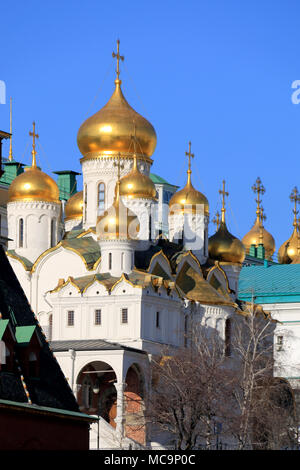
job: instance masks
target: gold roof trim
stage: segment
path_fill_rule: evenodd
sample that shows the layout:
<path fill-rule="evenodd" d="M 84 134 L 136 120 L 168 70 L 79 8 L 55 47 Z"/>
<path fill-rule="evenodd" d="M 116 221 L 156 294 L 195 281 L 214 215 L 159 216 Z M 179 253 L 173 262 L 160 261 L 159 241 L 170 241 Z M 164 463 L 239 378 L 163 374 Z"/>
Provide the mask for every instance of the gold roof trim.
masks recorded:
<path fill-rule="evenodd" d="M 14 255 L 13 254 L 8 252 L 9 251 L 6 251 L 6 255 L 9 257 L 18 261 L 22 264 L 25 270 L 31 273 L 32 272 L 30 267 L 26 265 L 24 261 L 18 256 Z"/>
<path fill-rule="evenodd" d="M 151 259 L 149 263 L 149 265 L 147 271 L 150 272 L 150 268 L 153 260 L 157 257 L 161 255 L 166 261 L 168 264 L 170 271 L 171 274 L 172 272 L 172 271 L 170 263 L 168 259 L 164 253 L 162 249 L 161 250 L 154 254 Z"/>
<path fill-rule="evenodd" d="M 208 280 L 208 276 L 213 273 L 214 270 L 219 270 L 223 275 L 225 279 L 226 283 L 226 288 L 227 286 L 228 293 L 231 293 L 231 288 L 230 290 L 228 278 L 226 274 L 225 270 L 223 270 L 219 262 L 219 261 L 216 260 L 215 263 L 215 265 L 211 268 L 209 270 L 206 277 Z M 231 265 L 235 263 L 228 263 L 229 264 Z M 240 263 L 236 263 L 236 264 L 240 265 Z M 225 264 L 227 264 L 226 263 L 222 263 Z"/>

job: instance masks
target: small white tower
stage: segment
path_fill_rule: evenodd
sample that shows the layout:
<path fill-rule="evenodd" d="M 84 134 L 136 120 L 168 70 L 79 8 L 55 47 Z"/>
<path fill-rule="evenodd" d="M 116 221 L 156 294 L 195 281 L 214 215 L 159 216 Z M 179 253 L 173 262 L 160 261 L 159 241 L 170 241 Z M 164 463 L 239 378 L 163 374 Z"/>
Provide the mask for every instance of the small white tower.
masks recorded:
<path fill-rule="evenodd" d="M 111 207 L 105 211 L 103 215 L 98 217 L 96 229 L 101 251 L 101 256 L 100 273 L 109 273 L 113 276 L 119 277 L 123 273 L 130 273 L 134 267 L 134 253 L 139 227 L 139 221 L 137 216 L 123 204 L 120 195 L 120 180 L 118 177 L 116 188 L 114 201 Z M 119 173 L 120 171 L 120 163 L 119 165 Z"/>
<path fill-rule="evenodd" d="M 209 207 L 207 199 L 204 195 L 193 187 L 191 180 L 191 158 L 195 157 L 191 152 L 191 142 L 189 142 L 189 152 L 186 152 L 189 161 L 187 174 L 188 176 L 186 186 L 181 190 L 176 192 L 172 197 L 169 203 L 169 237 L 171 241 L 183 240 L 184 248 L 192 251 L 202 264 L 205 262 L 208 256 L 208 233 L 209 211 Z"/>
<path fill-rule="evenodd" d="M 37 259 L 39 255 L 49 248 L 56 245 L 58 241 L 58 230 L 61 213 L 61 203 L 59 199 L 59 190 L 57 184 L 51 177 L 40 170 L 36 164 L 36 156 L 35 139 L 39 137 L 35 132 L 35 123 L 33 123 L 33 132 L 28 133 L 33 137 L 32 152 L 32 163 L 31 167 L 26 167 L 24 172 L 19 175 L 14 179 L 9 188 L 9 200 L 7 205 L 8 221 L 8 236 L 11 240 L 8 244 L 8 249 L 16 251 L 19 255 L 24 257 L 33 262 Z"/>

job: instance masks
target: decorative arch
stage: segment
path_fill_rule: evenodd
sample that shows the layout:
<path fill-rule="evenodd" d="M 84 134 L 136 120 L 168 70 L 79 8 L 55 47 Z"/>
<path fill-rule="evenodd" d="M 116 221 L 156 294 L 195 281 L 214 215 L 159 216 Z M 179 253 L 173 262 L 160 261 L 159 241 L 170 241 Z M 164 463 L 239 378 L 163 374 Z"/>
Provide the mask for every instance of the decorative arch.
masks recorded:
<path fill-rule="evenodd" d="M 125 403 L 125 432 L 127 437 L 133 439 L 141 444 L 146 444 L 146 429 L 144 411 L 145 385 L 145 380 L 140 367 L 138 364 L 134 363 L 128 368 L 125 381 L 126 383 L 126 388 L 124 393 Z"/>

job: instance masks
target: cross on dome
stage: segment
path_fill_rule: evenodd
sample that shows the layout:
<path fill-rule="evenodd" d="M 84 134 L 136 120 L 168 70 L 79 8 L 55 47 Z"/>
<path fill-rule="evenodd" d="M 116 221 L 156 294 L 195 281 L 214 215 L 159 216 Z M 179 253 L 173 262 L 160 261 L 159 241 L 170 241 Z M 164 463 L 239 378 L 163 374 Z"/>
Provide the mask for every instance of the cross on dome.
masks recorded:
<path fill-rule="evenodd" d="M 36 167 L 36 153 L 37 155 L 35 144 L 35 139 L 40 137 L 39 136 L 39 135 L 35 133 L 35 123 L 33 120 L 33 129 L 32 133 L 30 130 L 29 135 L 33 137 L 32 150 L 32 167 Z"/>
<path fill-rule="evenodd" d="M 117 59 L 117 67 L 116 71 L 117 77 L 117 81 L 119 81 L 120 72 L 119 68 L 119 64 L 120 60 L 124 61 L 124 56 L 121 56 L 119 52 L 119 47 L 120 41 L 118 38 L 117 43 L 117 53 L 113 52 L 112 53 L 112 57 Z"/>

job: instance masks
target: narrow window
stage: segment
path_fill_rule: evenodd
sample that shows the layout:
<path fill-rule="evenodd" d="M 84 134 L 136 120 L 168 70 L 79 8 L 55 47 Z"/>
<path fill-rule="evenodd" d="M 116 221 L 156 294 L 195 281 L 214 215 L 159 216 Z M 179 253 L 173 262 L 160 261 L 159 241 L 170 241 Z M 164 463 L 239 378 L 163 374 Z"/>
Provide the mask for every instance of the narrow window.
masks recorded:
<path fill-rule="evenodd" d="M 160 313 L 158 310 L 156 313 L 156 328 L 160 328 Z"/>
<path fill-rule="evenodd" d="M 68 311 L 67 320 L 67 325 L 70 326 L 74 326 L 74 311 Z"/>
<path fill-rule="evenodd" d="M 230 319 L 227 319 L 225 323 L 225 356 L 227 357 L 231 356 L 231 323 Z"/>
<path fill-rule="evenodd" d="M 123 308 L 121 312 L 121 323 L 123 324 L 127 324 L 128 322 L 128 310 L 127 308 Z"/>
<path fill-rule="evenodd" d="M 101 309 L 96 309 L 95 312 L 95 325 L 101 325 Z"/>
<path fill-rule="evenodd" d="M 112 268 L 112 253 L 109 253 L 109 270 L 113 269 Z"/>
<path fill-rule="evenodd" d="M 283 336 L 277 336 L 277 350 L 280 351 L 284 348 L 283 347 L 284 340 Z"/>
<path fill-rule="evenodd" d="M 122 251 L 121 258 L 121 270 L 125 269 L 124 268 L 124 254 Z"/>
<path fill-rule="evenodd" d="M 51 221 L 51 247 L 54 247 L 56 244 L 56 221 L 57 220 L 53 219 Z"/>
<path fill-rule="evenodd" d="M 98 214 L 102 213 L 104 211 L 105 205 L 105 187 L 104 183 L 99 183 L 98 188 Z"/>
<path fill-rule="evenodd" d="M 22 217 L 19 221 L 19 247 L 23 247 L 24 235 L 24 222 Z"/>
<path fill-rule="evenodd" d="M 52 339 L 52 330 L 53 322 L 53 318 L 52 314 L 50 314 L 49 319 L 49 331 L 48 329 L 49 333 L 48 334 L 50 342 Z"/>
<path fill-rule="evenodd" d="M 86 221 L 87 213 L 87 186 L 85 183 L 84 188 L 84 221 Z"/>

